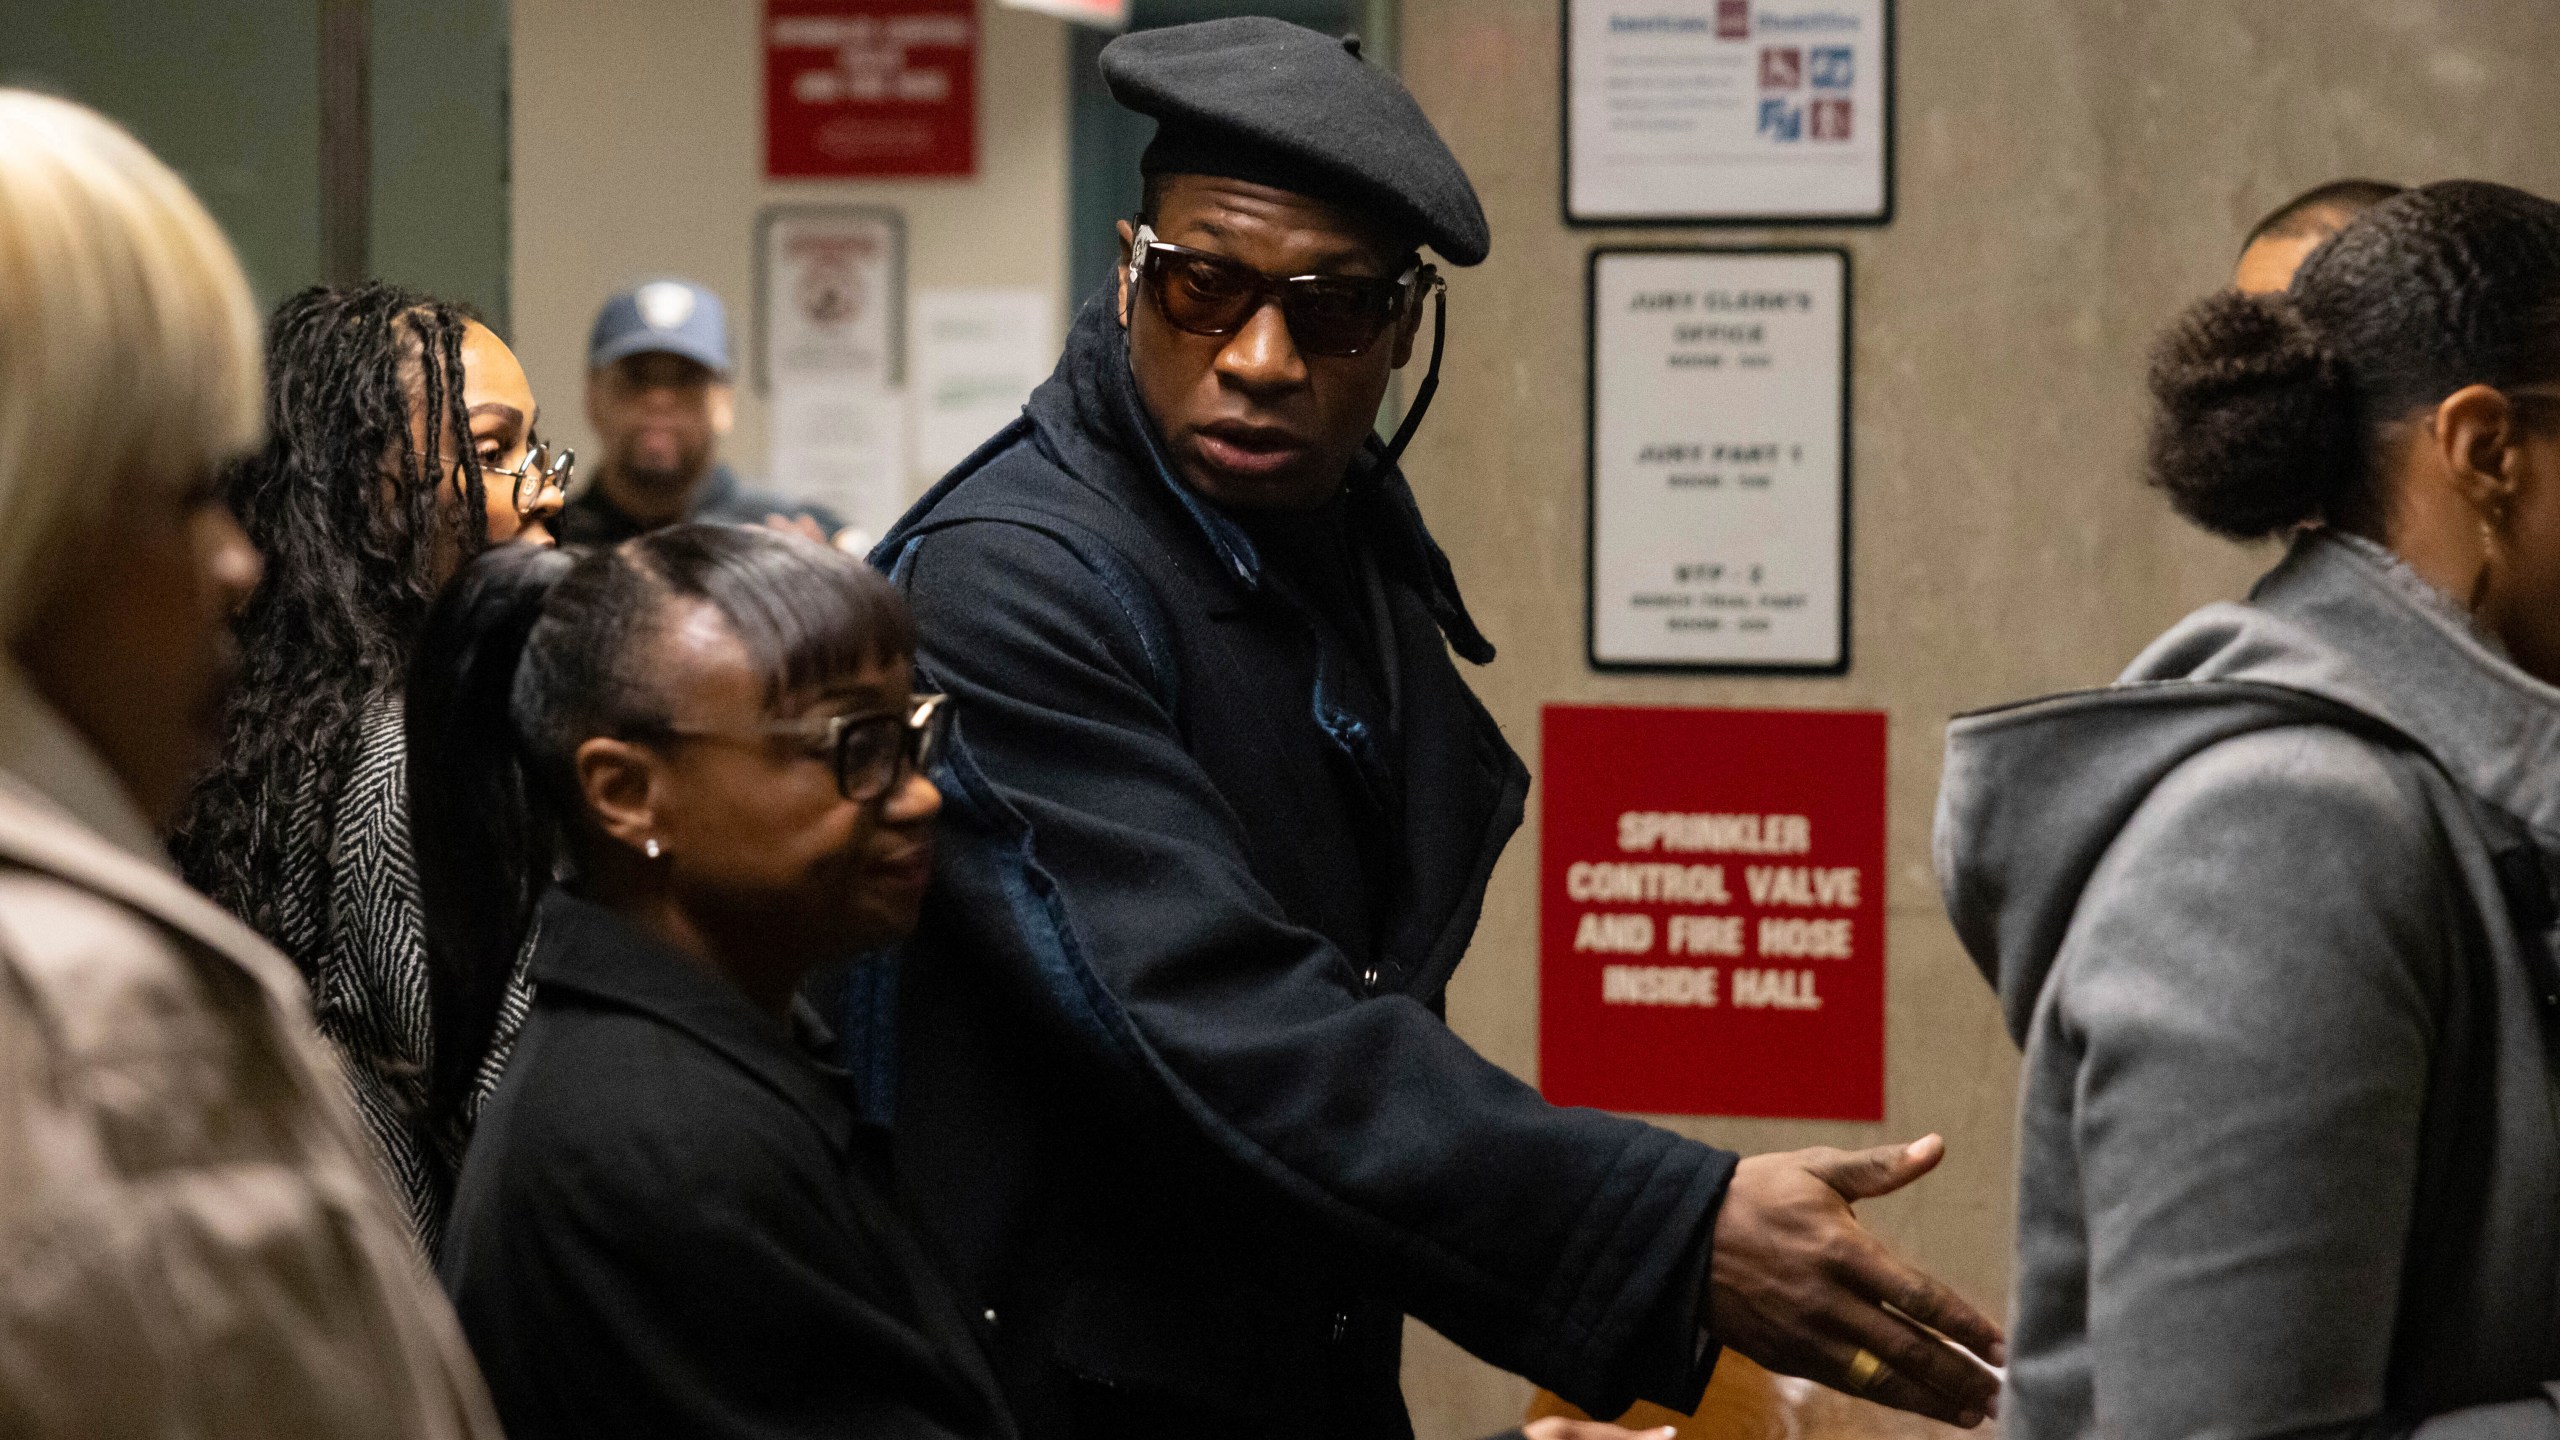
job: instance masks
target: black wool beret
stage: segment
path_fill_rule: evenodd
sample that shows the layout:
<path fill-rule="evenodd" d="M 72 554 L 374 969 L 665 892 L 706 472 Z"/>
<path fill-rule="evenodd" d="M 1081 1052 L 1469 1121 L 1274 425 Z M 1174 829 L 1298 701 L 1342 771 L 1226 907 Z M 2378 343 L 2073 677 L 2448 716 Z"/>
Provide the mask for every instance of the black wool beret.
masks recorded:
<path fill-rule="evenodd" d="M 1103 77 L 1118 103 L 1160 121 L 1158 134 L 1141 161 L 1143 172 L 1209 174 L 1273 185 L 1369 216 L 1461 267 L 1482 262 L 1491 245 L 1488 226 L 1472 184 L 1433 126 L 1396 77 L 1359 59 L 1355 43 L 1270 17 L 1237 17 L 1125 34 L 1106 45 L 1099 58 Z"/>

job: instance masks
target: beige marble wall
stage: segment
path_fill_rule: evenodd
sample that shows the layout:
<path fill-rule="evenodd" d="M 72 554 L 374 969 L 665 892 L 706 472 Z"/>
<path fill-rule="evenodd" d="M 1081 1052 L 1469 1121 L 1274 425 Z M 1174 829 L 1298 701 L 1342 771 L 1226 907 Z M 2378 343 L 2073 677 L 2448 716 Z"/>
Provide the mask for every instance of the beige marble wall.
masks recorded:
<path fill-rule="evenodd" d="M 2466 174 L 2560 192 L 2559 6 L 2516 0 L 1902 0 L 1899 17 L 1898 216 L 1888 228 L 1829 231 L 1567 230 L 1558 213 L 1558 0 L 1404 0 L 1402 69 L 1482 190 L 1496 237 L 1490 262 L 1452 275 L 1452 351 L 1438 405 L 1409 458 L 1416 488 L 1502 658 L 1474 680 L 1523 753 L 1536 754 L 1538 706 L 1548 701 L 1886 709 L 1891 715 L 1888 1121 L 1883 1126 L 1690 1119 L 1666 1124 L 1745 1151 L 1946 1133 L 1952 1158 L 1913 1193 L 1867 1206 L 1872 1224 L 1984 1306 L 2003 1303 L 2012 1212 L 2014 1058 L 1990 997 L 1941 918 L 1927 853 L 1944 717 L 1987 702 L 2106 680 L 2156 632 L 2193 606 L 2238 592 L 2267 558 L 2188 532 L 2138 483 L 2143 358 L 2153 333 L 2183 302 L 2222 281 L 2240 234 L 2261 211 L 2307 185 L 2349 172 L 2410 181 Z M 1763 680 L 1597 676 L 1583 662 L 1584 254 L 1596 244 L 1781 240 L 1841 243 L 1854 253 L 1854 670 L 1843 679 Z M 1535 1074 L 1535 821 L 1505 859 L 1451 1007 L 1456 1028 L 1505 1066 Z M 1424 1440 L 1461 1440 L 1515 1422 L 1530 1391 L 1417 1327 L 1407 1373 Z"/>

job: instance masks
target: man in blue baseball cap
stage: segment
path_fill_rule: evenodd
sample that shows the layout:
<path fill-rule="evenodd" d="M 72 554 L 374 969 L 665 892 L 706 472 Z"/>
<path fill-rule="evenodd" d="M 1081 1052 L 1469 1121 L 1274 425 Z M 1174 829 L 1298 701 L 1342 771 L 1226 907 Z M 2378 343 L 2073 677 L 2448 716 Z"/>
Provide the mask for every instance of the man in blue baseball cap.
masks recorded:
<path fill-rule="evenodd" d="M 648 281 L 611 297 L 600 310 L 590 334 L 587 408 L 602 451 L 589 483 L 569 501 L 553 529 L 564 543 L 610 544 L 681 520 L 771 526 L 830 541 L 843 532 L 843 522 L 825 508 L 746 488 L 716 453 L 734 420 L 734 388 L 725 309 L 717 294 L 688 280 L 669 278 Z"/>
<path fill-rule="evenodd" d="M 1965 1425 L 1985 1418 L 1996 1381 L 1932 1329 L 1998 1361 L 1998 1327 L 1859 1226 L 1850 1204 L 1903 1187 L 1939 1162 L 1941 1142 L 1739 1157 L 1630 1118 L 1554 1106 L 1451 1033 L 1441 1013 L 1530 777 L 1453 662 L 1494 659 L 1396 463 L 1434 388 L 1428 373 L 1393 438 L 1371 433 L 1382 393 L 1441 304 L 1436 267 L 1484 260 L 1492 239 L 1472 184 L 1408 92 L 1346 43 L 1272 19 L 1230 19 L 1123 35 L 1100 58 L 1114 98 L 1160 122 L 1142 161 L 1144 210 L 1120 222 L 1121 262 L 1083 306 L 1058 367 L 1017 420 L 908 512 L 873 557 L 913 601 L 919 679 L 954 702 L 934 893 L 896 970 L 858 982 L 846 1014 L 869 1037 L 896 1036 L 895 1072 L 865 1078 L 893 1119 L 900 1181 L 978 1316 L 1028 1440 L 1410 1440 L 1397 1363 L 1406 1316 L 1604 1416 L 1640 1397 L 1690 1411 L 1721 1345 L 1780 1370 Z"/>

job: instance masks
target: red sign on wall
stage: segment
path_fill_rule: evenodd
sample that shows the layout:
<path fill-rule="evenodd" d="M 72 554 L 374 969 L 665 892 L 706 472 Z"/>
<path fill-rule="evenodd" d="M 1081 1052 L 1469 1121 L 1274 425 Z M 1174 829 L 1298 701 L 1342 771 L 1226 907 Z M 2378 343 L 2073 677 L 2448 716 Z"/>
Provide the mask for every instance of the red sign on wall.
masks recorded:
<path fill-rule="evenodd" d="M 767 175 L 778 178 L 967 175 L 975 172 L 977 27 L 974 0 L 765 0 Z"/>
<path fill-rule="evenodd" d="M 1542 740 L 1540 1069 L 1543 1093 L 1557 1103 L 1657 1114 L 1881 1120 L 1884 1098 L 1885 717 L 1882 713 L 1546 706 Z"/>

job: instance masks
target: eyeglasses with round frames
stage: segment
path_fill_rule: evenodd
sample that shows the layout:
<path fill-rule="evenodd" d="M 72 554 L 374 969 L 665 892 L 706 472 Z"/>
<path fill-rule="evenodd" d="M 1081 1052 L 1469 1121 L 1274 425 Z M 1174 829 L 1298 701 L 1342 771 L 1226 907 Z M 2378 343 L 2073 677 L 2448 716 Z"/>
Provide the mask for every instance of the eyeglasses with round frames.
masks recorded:
<path fill-rule="evenodd" d="M 548 442 L 536 441 L 528 449 L 523 460 L 516 467 L 504 468 L 484 463 L 480 467 L 485 483 L 490 476 L 504 477 L 512 482 L 512 503 L 520 516 L 539 500 L 545 490 L 557 486 L 565 492 L 574 473 L 575 451 L 566 446 L 555 449 Z"/>

